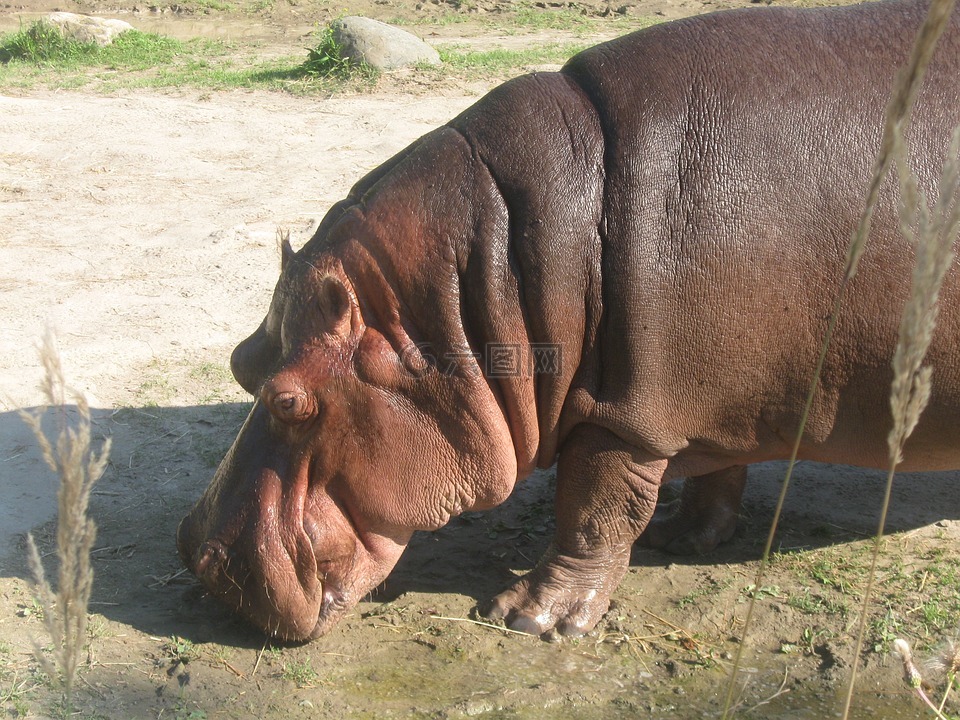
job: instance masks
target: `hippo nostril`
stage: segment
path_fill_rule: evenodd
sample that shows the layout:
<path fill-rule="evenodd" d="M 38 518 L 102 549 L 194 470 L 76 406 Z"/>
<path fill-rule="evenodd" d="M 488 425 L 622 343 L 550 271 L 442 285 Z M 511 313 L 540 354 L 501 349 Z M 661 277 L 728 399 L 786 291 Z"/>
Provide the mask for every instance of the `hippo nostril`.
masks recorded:
<path fill-rule="evenodd" d="M 225 548 L 219 541 L 213 540 L 203 543 L 198 549 L 195 557 L 194 572 L 198 577 L 212 576 L 225 563 L 227 556 Z"/>

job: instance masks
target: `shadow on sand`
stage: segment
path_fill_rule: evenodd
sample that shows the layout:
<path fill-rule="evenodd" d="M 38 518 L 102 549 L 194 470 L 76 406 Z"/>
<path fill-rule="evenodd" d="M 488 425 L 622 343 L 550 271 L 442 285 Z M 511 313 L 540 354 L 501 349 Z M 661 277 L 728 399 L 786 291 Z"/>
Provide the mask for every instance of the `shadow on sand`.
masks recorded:
<path fill-rule="evenodd" d="M 144 407 L 94 411 L 95 433 L 114 439 L 109 468 L 94 490 L 90 509 L 99 527 L 94 553 L 95 584 L 91 610 L 152 636 L 176 635 L 252 647 L 262 645 L 262 635 L 224 612 L 181 567 L 173 540 L 177 524 L 204 490 L 250 407 L 246 403 L 229 403 L 187 407 Z M 513 571 L 530 569 L 547 544 L 553 529 L 553 471 L 540 471 L 519 486 L 507 504 L 486 513 L 467 513 L 435 533 L 419 533 L 374 600 L 388 601 L 408 592 L 464 594 L 482 603 L 511 582 Z M 802 462 L 798 467 L 780 526 L 777 550 L 786 551 L 835 545 L 870 536 L 875 531 L 884 483 L 883 472 Z M 41 459 L 34 439 L 15 411 L 0 413 L 0 457 L 3 461 L 5 502 L 0 507 L 0 578 L 26 577 L 24 536 L 32 530 L 52 566 L 55 539 L 56 481 Z M 739 563 L 760 557 L 785 464 L 769 463 L 751 468 L 740 527 L 733 540 L 706 557 L 679 557 L 635 547 L 631 563 L 654 577 L 671 562 L 688 565 Z M 959 472 L 904 475 L 896 480 L 888 527 L 892 533 L 960 517 Z"/>

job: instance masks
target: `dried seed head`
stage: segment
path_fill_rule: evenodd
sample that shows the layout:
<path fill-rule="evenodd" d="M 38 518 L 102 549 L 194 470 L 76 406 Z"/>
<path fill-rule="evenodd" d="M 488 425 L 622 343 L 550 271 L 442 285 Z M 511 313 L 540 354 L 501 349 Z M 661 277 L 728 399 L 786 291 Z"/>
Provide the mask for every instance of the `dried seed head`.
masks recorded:
<path fill-rule="evenodd" d="M 960 223 L 960 203 L 956 200 L 960 192 L 960 128 L 954 133 L 941 176 L 939 194 L 933 207 L 928 206 L 927 198 L 917 190 L 917 183 L 906 162 L 907 150 L 900 130 L 893 132 L 893 152 L 898 164 L 903 202 L 900 210 L 901 230 L 916 248 L 916 263 L 912 273 L 911 295 L 903 311 L 898 343 L 893 361 L 894 377 L 890 401 L 894 425 L 888 438 L 890 456 L 894 463 L 901 463 L 903 449 L 930 397 L 932 369 L 922 365 L 937 323 L 939 293 L 944 279 L 953 263 L 954 253 L 953 249 Z"/>
<path fill-rule="evenodd" d="M 937 653 L 930 658 L 925 664 L 926 668 L 938 676 L 944 676 L 949 679 L 957 675 L 960 670 L 960 648 L 955 641 L 951 639 L 947 639 L 942 645 Z"/>
<path fill-rule="evenodd" d="M 903 667 L 904 679 L 911 688 L 918 688 L 922 686 L 923 682 L 922 676 L 913 661 L 912 652 L 908 643 L 904 640 L 899 638 L 894 641 L 893 647 L 895 652 L 901 657 Z"/>

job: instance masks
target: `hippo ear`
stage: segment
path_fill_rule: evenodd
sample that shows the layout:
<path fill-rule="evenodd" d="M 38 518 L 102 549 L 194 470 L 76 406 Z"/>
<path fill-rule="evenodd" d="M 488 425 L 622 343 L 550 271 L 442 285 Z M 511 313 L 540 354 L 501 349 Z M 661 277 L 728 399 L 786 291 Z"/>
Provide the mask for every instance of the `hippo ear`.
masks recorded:
<path fill-rule="evenodd" d="M 248 392 L 254 395 L 258 393 L 260 386 L 278 360 L 279 356 L 279 349 L 266 332 L 266 320 L 264 320 L 255 332 L 237 346 L 231 356 L 231 370 L 238 383 Z"/>
<path fill-rule="evenodd" d="M 288 265 L 295 253 L 290 242 L 290 230 L 277 228 L 277 240 L 281 253 L 281 274 Z"/>
<path fill-rule="evenodd" d="M 345 339 L 353 333 L 354 317 L 357 306 L 352 290 L 341 278 L 331 274 L 321 279 L 317 300 L 323 331 Z"/>

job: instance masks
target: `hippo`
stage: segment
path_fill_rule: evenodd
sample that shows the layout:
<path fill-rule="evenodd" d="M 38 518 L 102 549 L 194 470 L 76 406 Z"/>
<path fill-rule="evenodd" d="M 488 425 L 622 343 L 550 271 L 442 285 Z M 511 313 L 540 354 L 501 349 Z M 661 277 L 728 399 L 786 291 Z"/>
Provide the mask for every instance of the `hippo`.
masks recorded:
<path fill-rule="evenodd" d="M 524 633 L 577 635 L 591 631 L 607 610 L 638 538 L 667 550 L 704 552 L 732 536 L 748 465 L 789 455 L 880 140 L 885 105 L 926 9 L 921 1 L 888 1 L 831 9 L 758 8 L 722 12 L 658 25 L 581 52 L 557 72 L 537 72 L 505 83 L 359 180 L 298 252 L 283 242 L 281 272 L 265 319 L 230 357 L 234 377 L 256 400 L 208 488 L 176 531 L 180 558 L 210 592 L 275 639 L 304 641 L 320 637 L 389 574 L 415 531 L 436 531 L 460 513 L 496 507 L 531 471 L 556 465 L 555 537 L 537 565 L 480 610 Z M 849 287 L 800 447 L 800 458 L 869 467 L 886 465 L 891 367 L 914 251 L 897 229 L 898 184 L 890 178 L 883 185 L 868 248 Z M 927 357 L 934 368 L 931 402 L 904 451 L 903 470 L 960 468 L 960 278 L 952 267 L 942 291 L 940 320 Z M 935 53 L 908 134 L 911 164 L 928 196 L 935 191 L 951 128 L 960 118 L 960 23 L 955 16 Z M 678 504 L 654 516 L 661 484 L 687 477 Z"/>

